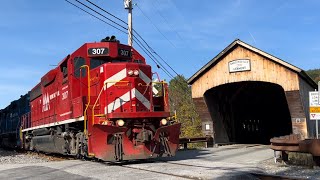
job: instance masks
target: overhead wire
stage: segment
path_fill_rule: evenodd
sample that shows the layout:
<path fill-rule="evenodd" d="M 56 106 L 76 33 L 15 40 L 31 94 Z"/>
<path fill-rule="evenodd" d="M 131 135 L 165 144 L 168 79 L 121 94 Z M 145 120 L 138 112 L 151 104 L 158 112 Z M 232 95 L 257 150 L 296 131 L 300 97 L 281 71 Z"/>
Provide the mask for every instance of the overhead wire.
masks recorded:
<path fill-rule="evenodd" d="M 146 54 L 157 66 L 159 68 L 163 70 L 169 77 L 174 78 L 174 76 L 165 68 L 161 68 L 164 67 L 161 62 L 158 61 L 154 56 L 142 43 L 135 35 L 134 33 L 133 35 L 133 39 L 135 43 L 136 41 L 136 43 Z"/>
<path fill-rule="evenodd" d="M 110 13 L 104 9 L 94 3 L 89 0 L 85 0 L 97 8 L 111 16 L 124 23 L 127 25 L 128 25 L 127 22 L 126 22 L 123 20 L 119 18 L 111 13 Z"/>
<path fill-rule="evenodd" d="M 178 36 L 180 40 L 184 42 L 186 44 L 185 40 L 180 36 L 180 35 L 172 26 L 168 21 L 161 13 L 158 9 L 158 8 L 155 4 L 151 3 L 156 11 L 159 15 L 161 18 L 162 16 L 162 18 L 166 24 L 170 27 L 172 31 L 174 31 L 177 36 Z M 158 4 L 160 3 L 156 0 Z"/>
<path fill-rule="evenodd" d="M 138 35 L 139 38 L 138 38 L 133 34 L 134 40 L 137 44 L 146 54 L 157 66 L 159 68 L 163 70 L 170 78 L 174 78 L 174 77 L 159 61 L 156 57 L 152 55 L 152 53 L 154 54 L 162 60 L 177 76 L 179 75 L 160 55 L 155 51 L 153 49 L 144 39 L 134 28 L 133 31 L 134 33 Z M 74 0 L 83 6 L 98 14 L 106 19 L 119 26 L 123 29 L 126 29 L 127 31 L 127 28 L 114 21 L 100 13 L 88 6 L 78 0 Z M 103 22 L 109 25 L 126 34 L 128 33 L 116 27 L 111 24 L 92 14 L 67 0 L 64 1 L 66 1 L 70 4 L 85 12 L 90 15 Z M 85 0 L 88 2 L 92 5 L 111 16 L 124 23 L 127 25 L 127 23 L 121 19 L 110 13 L 94 3 L 89 0 Z M 143 43 L 138 39 L 140 38 L 145 44 L 149 49 L 149 50 L 145 47 Z"/>
<path fill-rule="evenodd" d="M 141 12 L 150 22 L 162 36 L 175 48 L 177 47 L 163 34 L 160 30 L 152 21 L 144 12 L 136 3 L 136 7 L 138 7 L 138 8 Z"/>
<path fill-rule="evenodd" d="M 153 53 L 157 56 L 171 69 L 177 76 L 179 75 L 166 61 L 155 51 L 153 49 L 144 39 L 145 38 L 142 38 L 140 34 L 136 31 L 134 30 L 136 29 L 133 29 L 133 33 L 134 31 L 136 35 L 137 34 L 140 38 L 147 46 L 150 50 L 151 52 L 152 50 L 152 54 Z"/>
<path fill-rule="evenodd" d="M 141 40 L 146 44 L 152 53 L 153 53 L 163 61 L 176 75 L 179 75 L 163 58 L 155 51 L 154 50 L 134 28 L 133 31 L 134 32 L 138 35 Z M 111 13 L 102 8 L 91 1 L 89 0 L 85 0 L 97 8 L 106 13 L 117 19 L 122 22 L 126 24 L 127 26 L 127 23 L 121 19 L 117 17 Z M 95 11 L 91 8 L 90 8 L 82 3 L 81 3 L 77 0 L 76 0 L 77 2 L 93 11 L 97 13 L 105 18 L 107 18 L 106 17 Z M 174 78 L 173 77 L 173 75 L 158 61 L 156 62 L 159 62 L 155 64 L 160 64 L 164 70 L 171 74 L 170 77 Z M 155 59 L 157 59 L 154 56 L 152 57 Z M 140 44 L 141 45 L 142 45 L 141 41 Z M 110 20 L 109 18 L 106 19 Z M 137 36 L 136 39 L 138 39 Z M 114 22 L 113 20 L 112 22 Z M 119 25 L 118 23 L 117 25 Z"/>
<path fill-rule="evenodd" d="M 65 0 L 65 1 L 79 9 L 88 14 L 103 22 L 108 25 L 126 34 L 127 34 L 127 32 L 122 30 L 119 28 L 118 28 L 115 26 L 109 23 L 94 15 L 80 7 L 71 2 L 67 0 Z"/>
<path fill-rule="evenodd" d="M 136 33 L 144 43 L 148 46 L 149 50 L 145 47 L 141 41 L 134 35 L 133 34 L 134 41 L 145 53 L 157 66 L 159 68 L 169 77 L 173 79 L 174 79 L 174 76 L 165 68 L 164 67 L 152 54 L 153 53 L 155 54 L 163 60 L 177 75 L 177 77 L 179 76 L 176 71 L 174 71 L 172 67 L 166 63 L 166 61 L 159 56 L 150 46 L 141 36 L 139 33 L 134 30 Z M 71 2 L 67 0 L 65 0 L 65 1 L 83 11 L 97 19 L 105 23 L 126 34 L 128 33 L 116 27 L 111 24 L 92 14 L 78 6 Z M 177 86 L 179 83 L 182 91 L 183 90 L 185 92 L 189 92 L 189 91 L 185 89 L 183 84 L 179 81 L 178 82 L 177 80 L 178 84 L 172 86 L 177 92 L 183 94 Z M 102 15 L 103 14 L 98 13 L 92 9 L 90 7 L 89 9 L 95 12 L 101 16 L 109 20 L 109 19 Z M 83 3 L 79 3 L 86 7 L 89 8 L 83 4 Z M 75 1 L 79 2 L 78 0 Z M 151 49 L 151 53 L 150 51 Z"/>
<path fill-rule="evenodd" d="M 74 0 L 76 1 L 80 4 L 86 7 L 92 11 L 93 11 L 103 17 L 107 19 L 117 25 L 121 27 L 126 30 L 127 30 L 127 28 L 123 26 L 109 18 L 103 15 L 90 7 L 78 0 Z"/>
<path fill-rule="evenodd" d="M 148 45 L 149 50 L 150 49 L 152 49 L 152 52 L 149 51 L 138 38 L 134 36 L 134 37 L 136 40 L 135 41 L 137 44 L 157 66 L 159 68 L 163 70 L 165 74 L 167 74 L 169 78 L 174 78 L 174 76 L 165 68 L 164 67 L 152 54 L 153 53 L 157 53 Z M 83 9 L 82 8 L 67 0 L 64 1 L 66 1 L 70 4 L 74 6 L 92 16 L 103 22 L 104 22 L 113 27 L 126 34 L 128 33 L 124 31 L 123 31 L 107 22 L 96 16 Z M 87 8 L 105 18 L 112 22 L 115 22 L 110 19 L 106 17 L 100 13 L 94 10 L 88 6 L 77 0 L 74 1 L 76 1 L 83 6 Z M 125 23 L 127 23 L 117 17 L 113 15 L 113 17 L 115 17 Z M 95 4 L 90 1 L 90 3 L 89 0 L 85 0 L 91 4 Z M 139 35 L 140 38 L 146 43 L 144 39 Z M 101 8 L 99 6 L 95 5 L 97 8 Z M 117 24 L 117 25 L 121 27 L 122 26 L 116 23 Z M 124 28 L 123 25 L 122 28 Z M 106 12 L 108 11 L 103 11 Z M 107 13 L 110 14 L 112 13 Z"/>
<path fill-rule="evenodd" d="M 156 58 L 155 59 L 151 52 L 142 45 L 144 44 L 140 44 L 142 43 L 136 38 L 132 39 L 135 41 L 133 42 L 137 42 L 136 43 L 145 53 L 157 66 L 159 68 L 163 70 L 166 75 L 167 73 L 168 77 L 173 78 L 175 77 L 167 70 L 168 69 L 162 68 L 160 67 L 163 66 Z"/>
<path fill-rule="evenodd" d="M 176 49 L 176 45 L 175 47 L 172 42 L 165 36 L 164 35 L 160 30 L 152 21 L 144 12 L 137 4 L 136 5 L 141 12 L 150 22 L 159 32 L 161 34 L 162 34 L 165 39 L 167 39 Z M 179 74 L 163 59 L 157 52 L 156 52 L 150 47 L 148 43 L 144 41 L 153 53 L 157 56 L 177 75 L 178 78 Z M 178 84 L 182 85 L 182 87 L 184 86 L 180 81 L 176 81 L 178 82 Z M 138 34 L 140 33 L 137 33 L 140 38 L 144 39 Z M 187 91 L 184 88 L 182 89 L 185 91 Z"/>

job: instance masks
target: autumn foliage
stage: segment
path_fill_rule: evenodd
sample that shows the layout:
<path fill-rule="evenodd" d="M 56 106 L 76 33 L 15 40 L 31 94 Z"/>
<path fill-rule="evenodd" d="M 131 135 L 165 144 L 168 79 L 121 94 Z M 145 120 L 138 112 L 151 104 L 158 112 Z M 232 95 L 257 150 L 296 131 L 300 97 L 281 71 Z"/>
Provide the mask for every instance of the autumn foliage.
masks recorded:
<path fill-rule="evenodd" d="M 195 106 L 192 99 L 191 92 L 191 88 L 187 83 L 185 77 L 181 75 L 179 75 L 170 81 L 169 85 L 169 89 L 170 105 L 171 111 L 173 114 L 175 110 L 177 114 L 177 120 L 182 124 L 180 137 L 199 137 L 203 136 L 201 128 L 201 120 L 198 115 L 196 111 Z"/>

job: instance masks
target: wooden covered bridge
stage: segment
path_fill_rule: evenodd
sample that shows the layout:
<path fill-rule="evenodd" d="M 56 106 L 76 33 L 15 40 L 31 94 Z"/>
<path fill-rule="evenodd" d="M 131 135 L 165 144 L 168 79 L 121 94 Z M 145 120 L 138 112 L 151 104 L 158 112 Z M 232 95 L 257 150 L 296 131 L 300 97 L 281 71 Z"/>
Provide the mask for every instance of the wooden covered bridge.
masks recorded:
<path fill-rule="evenodd" d="M 228 46 L 191 77 L 188 82 L 192 87 L 192 97 L 195 103 L 202 122 L 202 126 L 204 134 L 213 136 L 216 143 L 257 143 L 268 144 L 270 139 L 275 136 L 286 135 L 291 133 L 300 134 L 306 138 L 315 136 L 315 122 L 309 119 L 309 105 L 308 94 L 317 88 L 317 84 L 301 69 L 290 64 L 278 58 L 252 46 L 237 39 Z"/>

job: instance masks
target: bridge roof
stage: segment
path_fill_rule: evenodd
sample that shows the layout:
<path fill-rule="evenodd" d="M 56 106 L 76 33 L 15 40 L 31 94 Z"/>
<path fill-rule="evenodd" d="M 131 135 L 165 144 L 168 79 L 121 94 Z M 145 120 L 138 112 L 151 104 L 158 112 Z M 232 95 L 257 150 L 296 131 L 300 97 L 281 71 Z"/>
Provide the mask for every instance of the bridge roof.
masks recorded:
<path fill-rule="evenodd" d="M 305 71 L 283 60 L 263 51 L 240 40 L 241 39 L 236 39 L 222 51 L 205 65 L 193 75 L 189 78 L 187 82 L 191 85 L 199 78 L 211 68 L 217 64 L 224 56 L 225 55 L 232 51 L 235 47 L 240 46 L 250 50 L 266 58 L 291 70 L 297 73 L 301 77 L 309 84 L 316 89 L 317 85 L 305 72 Z"/>

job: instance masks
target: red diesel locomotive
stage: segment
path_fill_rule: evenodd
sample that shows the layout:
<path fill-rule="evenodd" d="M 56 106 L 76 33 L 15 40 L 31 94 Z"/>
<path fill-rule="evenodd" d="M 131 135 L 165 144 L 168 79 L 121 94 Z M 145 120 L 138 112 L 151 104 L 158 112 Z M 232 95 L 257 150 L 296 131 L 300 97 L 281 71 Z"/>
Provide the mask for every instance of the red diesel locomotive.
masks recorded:
<path fill-rule="evenodd" d="M 21 118 L 21 126 L 20 130 L 21 146 L 25 149 L 51 153 L 58 153 L 77 156 L 85 156 L 94 157 L 106 161 L 116 161 L 152 158 L 162 156 L 174 156 L 179 145 L 180 123 L 175 122 L 170 115 L 168 97 L 168 87 L 164 81 L 152 82 L 152 74 L 151 67 L 145 63 L 145 59 L 133 47 L 122 44 L 112 36 L 95 43 L 86 43 L 62 60 L 55 69 L 51 70 L 41 78 L 41 82 L 30 91 L 30 106 L 31 112 L 24 114 Z M 157 96 L 153 92 L 154 82 L 161 88 Z"/>

